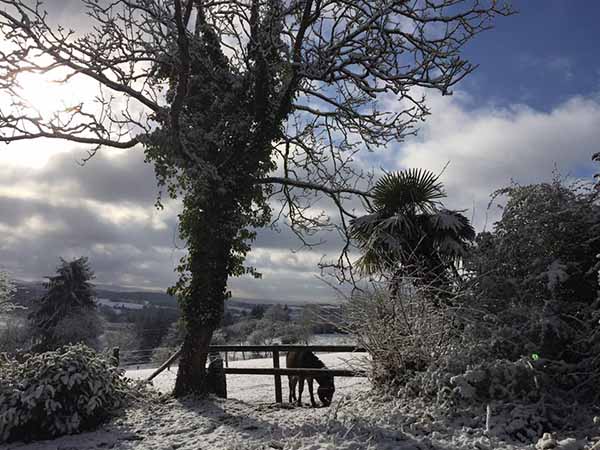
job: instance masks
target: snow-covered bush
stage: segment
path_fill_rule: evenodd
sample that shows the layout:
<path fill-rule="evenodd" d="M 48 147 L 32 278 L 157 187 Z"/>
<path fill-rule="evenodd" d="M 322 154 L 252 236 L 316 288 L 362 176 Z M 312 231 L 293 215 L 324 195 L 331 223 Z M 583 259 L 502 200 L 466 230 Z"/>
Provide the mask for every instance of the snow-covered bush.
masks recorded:
<path fill-rule="evenodd" d="M 3 271 L 0 271 L 0 313 L 4 313 L 12 311 L 14 309 L 19 307 L 10 301 L 13 295 L 16 291 L 16 287 L 10 278 L 7 272 Z"/>
<path fill-rule="evenodd" d="M 583 403 L 593 403 L 600 400 L 599 374 L 600 366 L 600 302 L 597 295 L 599 262 L 596 256 L 600 251 L 600 191 L 590 186 L 579 183 L 567 185 L 556 176 L 552 182 L 524 186 L 514 185 L 498 191 L 495 195 L 505 195 L 507 200 L 501 218 L 495 225 L 493 232 L 480 234 L 471 257 L 466 262 L 466 266 L 474 276 L 473 285 L 474 305 L 482 312 L 477 320 L 480 330 L 485 331 L 476 338 L 488 343 L 492 355 L 514 361 L 525 355 L 536 354 L 547 363 L 536 369 L 547 376 L 548 381 L 542 389 L 554 399 L 567 395 Z"/>
<path fill-rule="evenodd" d="M 344 330 L 355 336 L 359 346 L 366 348 L 371 356 L 371 378 L 375 386 L 386 389 L 403 385 L 417 373 L 422 373 L 437 363 L 444 355 L 448 354 L 457 341 L 457 335 L 449 308 L 444 305 L 435 306 L 431 300 L 426 286 L 413 289 L 405 289 L 392 296 L 388 291 L 378 289 L 368 294 L 355 295 L 344 305 L 343 314 L 346 323 Z"/>
<path fill-rule="evenodd" d="M 482 403 L 494 400 L 526 400 L 537 401 L 540 397 L 539 383 L 536 379 L 534 368 L 529 361 L 523 359 L 515 362 L 500 360 L 485 362 L 468 369 L 463 373 L 452 377 L 450 381 L 455 391 L 462 399 L 471 400 L 477 400 Z"/>
<path fill-rule="evenodd" d="M 3 319 L 4 324 L 0 328 L 0 352 L 13 353 L 18 349 L 27 345 L 31 337 L 31 331 L 19 313 L 27 308 L 21 305 L 15 304 L 12 300 L 17 288 L 7 272 L 0 270 L 0 315 L 4 316 Z"/>
<path fill-rule="evenodd" d="M 593 327 L 590 320 L 598 287 L 597 272 L 599 263 L 596 256 L 600 251 L 600 192 L 589 186 L 578 184 L 566 185 L 556 177 L 552 182 L 524 186 L 514 185 L 497 191 L 494 195 L 501 195 L 507 198 L 501 219 L 496 223 L 493 232 L 480 234 L 471 257 L 466 260 L 466 267 L 476 275 L 475 294 L 479 305 L 499 317 L 501 323 L 508 324 L 514 328 L 513 340 L 517 345 L 502 356 L 512 359 L 518 358 L 525 346 L 533 346 L 536 352 L 545 358 L 575 362 L 586 345 L 581 341 L 582 333 L 589 333 Z"/>
<path fill-rule="evenodd" d="M 495 418 L 489 425 L 496 434 L 525 441 L 548 431 L 585 421 L 586 408 L 600 400 L 600 303 L 597 293 L 598 286 L 596 254 L 600 252 L 600 213 L 599 192 L 577 185 L 565 186 L 559 179 L 549 183 L 527 186 L 512 186 L 498 192 L 507 196 L 502 218 L 491 233 L 481 233 L 470 257 L 464 261 L 465 272 L 469 275 L 468 289 L 452 309 L 452 318 L 457 322 L 460 335 L 455 344 L 425 371 L 417 373 L 400 389 L 403 394 L 424 396 L 454 410 L 469 411 L 479 417 L 486 417 L 486 406 L 491 409 Z"/>
<path fill-rule="evenodd" d="M 76 345 L 62 348 L 56 351 L 29 355 L 21 362 L 11 359 L 0 362 L 0 442 L 15 440 L 28 440 L 75 433 L 92 428 L 108 418 L 112 412 L 123 406 L 128 397 L 129 387 L 122 371 L 112 366 L 108 358 L 83 345 Z"/>
<path fill-rule="evenodd" d="M 101 349 L 99 338 L 102 332 L 102 323 L 96 311 L 79 310 L 67 315 L 58 322 L 56 326 L 52 331 L 51 337 L 54 342 L 59 342 L 71 344 L 80 343 L 97 350 Z"/>

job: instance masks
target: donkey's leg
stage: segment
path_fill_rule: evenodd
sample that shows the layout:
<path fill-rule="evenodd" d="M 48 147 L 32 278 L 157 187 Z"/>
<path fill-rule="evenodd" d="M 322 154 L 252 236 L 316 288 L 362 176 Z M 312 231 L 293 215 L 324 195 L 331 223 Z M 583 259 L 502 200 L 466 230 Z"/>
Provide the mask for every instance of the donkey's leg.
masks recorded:
<path fill-rule="evenodd" d="M 299 379 L 295 376 L 288 376 L 289 384 L 289 402 L 292 403 L 295 399 L 296 401 L 296 385 Z"/>
<path fill-rule="evenodd" d="M 304 386 L 304 377 L 300 376 L 299 375 L 298 396 L 297 402 L 298 406 L 302 406 L 302 394 Z"/>
<path fill-rule="evenodd" d="M 313 407 L 316 407 L 317 406 L 314 398 L 313 387 L 313 378 L 309 378 L 307 379 L 309 391 L 311 403 Z"/>

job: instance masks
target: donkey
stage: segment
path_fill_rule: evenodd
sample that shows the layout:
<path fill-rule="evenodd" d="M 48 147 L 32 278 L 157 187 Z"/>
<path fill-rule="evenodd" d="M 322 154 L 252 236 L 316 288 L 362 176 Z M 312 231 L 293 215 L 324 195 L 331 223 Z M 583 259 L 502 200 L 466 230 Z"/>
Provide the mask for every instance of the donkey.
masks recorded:
<path fill-rule="evenodd" d="M 312 368 L 316 369 L 327 368 L 310 350 L 300 350 L 287 352 L 286 363 L 286 368 Z M 289 402 L 297 401 L 298 406 L 302 406 L 301 400 L 305 377 L 308 382 L 311 403 L 313 407 L 317 406 L 314 398 L 313 389 L 313 377 L 295 376 L 288 376 L 289 384 Z M 320 400 L 324 406 L 330 406 L 335 389 L 333 376 L 328 374 L 324 374 L 314 377 L 319 385 L 317 393 Z M 298 393 L 298 397 L 296 400 L 296 383 L 299 382 Z"/>

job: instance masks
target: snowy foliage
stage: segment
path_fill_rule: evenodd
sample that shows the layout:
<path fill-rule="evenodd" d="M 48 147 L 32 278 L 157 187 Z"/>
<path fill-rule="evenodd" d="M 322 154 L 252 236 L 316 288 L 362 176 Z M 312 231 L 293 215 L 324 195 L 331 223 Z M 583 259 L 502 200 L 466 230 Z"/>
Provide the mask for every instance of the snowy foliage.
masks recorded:
<path fill-rule="evenodd" d="M 548 280 L 547 281 L 546 287 L 549 292 L 554 292 L 560 285 L 568 280 L 569 276 L 568 271 L 568 267 L 564 264 L 558 259 L 549 264 L 546 271 L 545 271 L 540 274 L 539 278 Z"/>
<path fill-rule="evenodd" d="M 82 345 L 76 345 L 51 352 L 35 355 L 26 355 L 22 362 L 10 359 L 0 363 L 0 442 L 21 439 L 32 439 L 70 434 L 94 427 L 110 417 L 110 414 L 125 404 L 129 391 L 128 384 L 121 371 L 113 366 L 107 358 Z"/>
<path fill-rule="evenodd" d="M 472 258 L 466 261 L 466 267 L 474 273 L 474 292 L 478 306 L 495 317 L 500 331 L 494 334 L 505 337 L 495 341 L 505 349 L 500 356 L 515 360 L 522 354 L 540 353 L 540 357 L 572 363 L 582 362 L 592 356 L 598 326 L 594 318 L 598 313 L 597 295 L 598 283 L 597 277 L 598 263 L 596 256 L 600 251 L 600 242 L 597 238 L 600 228 L 599 192 L 588 186 L 577 184 L 567 185 L 555 178 L 552 182 L 526 186 L 514 185 L 496 192 L 508 196 L 501 220 L 495 224 L 494 232 L 479 234 Z"/>
<path fill-rule="evenodd" d="M 0 327 L 0 353 L 16 354 L 21 349 L 26 348 L 30 343 L 32 334 L 27 320 L 21 317 L 11 315 L 4 325 Z"/>
<path fill-rule="evenodd" d="M 407 394 L 425 396 L 449 408 L 470 409 L 490 405 L 503 419 L 494 425 L 512 439 L 526 441 L 545 431 L 579 425 L 590 418 L 589 407 L 600 399 L 598 380 L 600 369 L 600 302 L 597 298 L 597 254 L 600 250 L 597 238 L 600 220 L 597 191 L 581 185 L 565 185 L 556 178 L 552 183 L 524 186 L 512 186 L 497 192 L 508 197 L 502 217 L 493 231 L 479 234 L 471 257 L 465 260 L 465 267 L 470 279 L 469 288 L 453 308 L 453 316 L 461 330 L 460 342 L 433 365 L 410 379 L 402 391 Z"/>
<path fill-rule="evenodd" d="M 504 195 L 507 201 L 501 218 L 495 225 L 493 232 L 478 235 L 474 255 L 468 262 L 468 267 L 480 275 L 479 284 L 481 293 L 501 304 L 508 300 L 512 304 L 542 305 L 545 301 L 553 297 L 566 302 L 591 302 L 595 298 L 598 285 L 596 274 L 600 266 L 596 256 L 600 251 L 600 242 L 597 238 L 600 231 L 600 192 L 585 184 L 566 184 L 556 177 L 552 182 L 525 186 L 513 185 L 495 192 L 494 199 Z"/>
<path fill-rule="evenodd" d="M 11 311 L 17 307 L 10 300 L 16 289 L 9 276 L 6 272 L 0 270 L 0 313 L 3 313 Z"/>
<path fill-rule="evenodd" d="M 375 386 L 385 390 L 402 385 L 412 378 L 416 373 L 425 371 L 437 362 L 440 357 L 448 353 L 456 339 L 450 312 L 445 306 L 433 306 L 428 288 L 404 289 L 393 296 L 386 291 L 378 290 L 370 294 L 354 295 L 344 307 L 345 330 L 355 336 L 359 346 L 366 348 L 372 357 L 371 378 Z"/>
<path fill-rule="evenodd" d="M 454 376 L 450 380 L 456 394 L 466 400 L 477 399 L 484 403 L 493 400 L 538 400 L 540 396 L 539 389 L 535 376 L 534 368 L 526 358 L 513 362 L 502 360 L 498 360 L 470 367 L 462 374 Z"/>

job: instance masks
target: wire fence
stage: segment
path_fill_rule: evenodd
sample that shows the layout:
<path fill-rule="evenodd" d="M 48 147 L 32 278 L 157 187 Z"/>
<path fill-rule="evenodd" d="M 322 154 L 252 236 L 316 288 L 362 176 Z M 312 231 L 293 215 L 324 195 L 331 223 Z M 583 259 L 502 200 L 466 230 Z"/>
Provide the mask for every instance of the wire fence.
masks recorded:
<path fill-rule="evenodd" d="M 120 351 L 120 366 L 124 367 L 146 365 L 161 362 L 165 355 L 172 353 L 177 350 L 176 348 L 170 347 L 158 347 L 154 348 L 129 350 Z"/>

